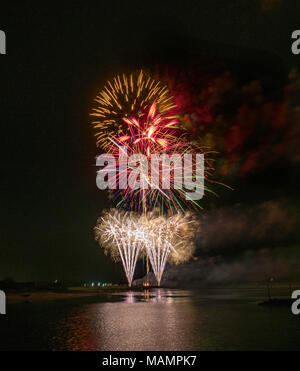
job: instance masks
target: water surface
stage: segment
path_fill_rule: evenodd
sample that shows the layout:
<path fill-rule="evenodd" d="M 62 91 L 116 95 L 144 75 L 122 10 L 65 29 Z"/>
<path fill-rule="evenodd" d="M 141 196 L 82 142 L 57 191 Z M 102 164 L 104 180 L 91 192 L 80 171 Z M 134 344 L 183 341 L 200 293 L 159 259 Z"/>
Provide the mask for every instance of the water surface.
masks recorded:
<path fill-rule="evenodd" d="M 0 316 L 0 350 L 10 349 L 25 350 L 300 350 L 300 316 L 293 315 L 289 307 L 270 308 L 258 306 L 258 302 L 265 298 L 265 292 L 260 289 L 214 289 L 197 291 L 157 289 L 146 293 L 136 292 L 115 293 L 108 298 L 101 296 L 97 298 L 83 298 L 36 303 L 29 303 L 8 305 L 7 315 Z"/>

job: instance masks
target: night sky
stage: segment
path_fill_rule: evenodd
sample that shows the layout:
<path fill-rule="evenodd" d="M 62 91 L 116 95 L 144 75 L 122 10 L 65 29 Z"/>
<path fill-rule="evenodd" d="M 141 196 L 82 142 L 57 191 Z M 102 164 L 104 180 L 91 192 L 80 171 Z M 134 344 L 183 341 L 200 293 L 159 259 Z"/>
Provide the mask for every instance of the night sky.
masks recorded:
<path fill-rule="evenodd" d="M 19 281 L 42 280 L 118 280 L 123 277 L 122 270 L 105 256 L 94 240 L 93 227 L 101 211 L 109 206 L 106 194 L 96 189 L 94 159 L 97 153 L 89 116 L 92 100 L 104 82 L 116 73 L 143 67 L 154 69 L 168 64 L 184 71 L 191 63 L 209 64 L 212 59 L 217 65 L 234 71 L 241 68 L 253 80 L 269 73 L 271 83 L 269 93 L 284 84 L 291 67 L 300 65 L 300 55 L 296 56 L 291 53 L 291 32 L 299 28 L 300 3 L 296 1 L 257 0 L 233 1 L 132 1 L 86 2 L 52 6 L 30 2 L 0 6 L 0 28 L 7 33 L 7 55 L 0 55 L 1 111 L 2 142 L 0 278 L 11 277 Z M 228 210 L 233 205 L 241 204 L 248 210 L 256 207 L 256 202 L 269 202 L 287 197 L 294 208 L 299 204 L 299 160 L 289 160 L 285 157 L 257 172 L 253 172 L 245 177 L 226 176 L 225 182 L 233 187 L 234 191 L 217 188 L 218 197 L 210 197 L 204 201 L 205 208 L 213 224 L 212 209 Z M 231 244 L 230 254 L 236 254 L 238 240 L 223 245 L 214 243 L 213 251 L 224 250 Z M 293 230 L 285 234 L 293 245 L 299 236 Z M 244 237 L 257 246 L 257 239 Z M 254 216 L 247 211 L 250 220 Z M 219 173 L 218 180 L 224 181 Z"/>

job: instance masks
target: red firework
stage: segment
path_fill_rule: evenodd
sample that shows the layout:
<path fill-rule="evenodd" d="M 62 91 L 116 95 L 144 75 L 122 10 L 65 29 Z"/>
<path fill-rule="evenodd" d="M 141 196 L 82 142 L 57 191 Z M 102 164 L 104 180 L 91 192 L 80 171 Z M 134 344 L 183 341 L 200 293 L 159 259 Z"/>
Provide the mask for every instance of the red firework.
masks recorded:
<path fill-rule="evenodd" d="M 141 210 L 146 211 L 158 207 L 162 210 L 165 208 L 177 210 L 183 210 L 190 202 L 186 200 L 186 194 L 184 189 L 178 189 L 174 186 L 176 182 L 182 182 L 182 162 L 178 165 L 174 163 L 168 165 L 167 169 L 170 177 L 170 188 L 165 189 L 162 183 L 163 179 L 162 166 L 160 166 L 155 170 L 157 178 L 159 182 L 154 188 L 152 175 L 148 166 L 143 175 L 143 180 L 147 185 L 147 189 L 140 187 L 134 189 L 128 186 L 127 180 L 129 176 L 128 171 L 128 159 L 131 155 L 140 154 L 144 155 L 151 161 L 151 155 L 180 155 L 181 160 L 184 154 L 189 154 L 204 153 L 200 148 L 194 146 L 185 139 L 183 131 L 178 125 L 178 119 L 175 117 L 167 118 L 157 112 L 155 101 L 149 109 L 127 118 L 122 118 L 125 125 L 124 132 L 117 136 L 110 138 L 111 144 L 108 148 L 110 152 L 117 160 L 116 190 L 110 192 L 113 199 L 119 199 L 117 206 L 122 205 L 136 211 Z M 205 178 L 208 175 L 210 166 L 207 157 L 205 160 Z M 195 177 L 195 158 L 192 159 L 193 177 Z M 125 156 L 120 159 L 119 155 L 121 151 L 125 152 Z M 199 207 L 198 203 L 192 202 L 195 207 Z M 123 189 L 120 184 L 127 184 Z M 115 171 L 107 167 L 106 170 L 111 171 Z"/>
<path fill-rule="evenodd" d="M 133 116 L 130 118 L 122 118 L 123 122 L 127 125 L 127 130 L 128 134 L 122 134 L 119 136 L 114 138 L 117 143 L 121 145 L 126 145 L 131 152 L 144 154 L 148 157 L 154 153 L 160 153 L 163 151 L 168 151 L 173 146 L 178 144 L 178 136 L 180 136 L 180 130 L 176 125 L 178 124 L 178 120 L 176 117 L 166 118 L 157 113 L 156 101 L 150 106 L 149 110 L 143 113 L 139 112 L 137 116 Z"/>

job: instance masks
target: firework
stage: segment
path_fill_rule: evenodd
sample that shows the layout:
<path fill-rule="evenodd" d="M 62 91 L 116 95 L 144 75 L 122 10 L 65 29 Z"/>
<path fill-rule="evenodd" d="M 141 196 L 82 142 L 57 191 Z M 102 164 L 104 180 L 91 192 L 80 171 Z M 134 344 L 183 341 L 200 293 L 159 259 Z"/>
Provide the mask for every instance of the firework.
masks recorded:
<path fill-rule="evenodd" d="M 130 288 L 132 282 L 137 260 L 142 247 L 143 235 L 143 230 L 138 225 L 136 218 L 133 214 L 120 211 L 113 209 L 112 211 L 106 212 L 97 220 L 97 224 L 95 228 L 95 238 L 104 249 L 105 254 L 110 255 L 115 262 L 121 260 L 125 271 L 129 286 Z"/>
<path fill-rule="evenodd" d="M 105 254 L 110 255 L 115 262 L 121 260 L 125 271 L 129 286 L 131 287 L 132 282 L 137 261 L 142 252 L 147 254 L 151 263 L 152 268 L 159 286 L 167 262 L 178 264 L 189 260 L 193 254 L 194 248 L 193 238 L 194 236 L 194 231 L 197 227 L 197 222 L 189 212 L 185 215 L 180 213 L 169 216 L 160 216 L 158 210 L 141 216 L 132 212 L 126 212 L 113 209 L 103 214 L 97 221 L 95 229 L 95 238 L 104 249 Z"/>
<path fill-rule="evenodd" d="M 106 84 L 95 100 L 98 104 L 91 114 L 97 120 L 92 122 L 96 130 L 97 144 L 105 149 L 109 157 L 112 153 L 117 160 L 118 172 L 118 177 L 115 181 L 116 186 L 113 191 L 109 191 L 110 198 L 119 207 L 133 211 L 145 213 L 159 207 L 162 213 L 166 210 L 183 211 L 187 208 L 201 208 L 200 203 L 186 195 L 195 188 L 195 179 L 197 179 L 195 158 L 196 154 L 205 154 L 204 164 L 200 170 L 207 181 L 213 168 L 207 152 L 187 140 L 186 133 L 182 128 L 177 115 L 173 115 L 175 106 L 167 88 L 160 82 L 156 81 L 142 71 L 127 75 L 119 75 Z M 159 165 L 153 172 L 147 167 L 139 166 L 140 174 L 136 174 L 137 160 L 135 165 L 129 165 L 128 160 L 133 156 L 145 155 L 149 160 L 152 156 L 180 156 L 181 160 L 188 154 L 195 155 L 189 166 L 193 172 L 189 180 L 183 179 L 182 161 L 165 163 L 164 167 Z M 169 185 L 165 186 L 163 172 L 169 174 Z M 134 180 L 136 186 L 132 187 L 127 186 L 129 177 Z M 201 190 L 211 192 L 203 183 Z M 120 152 L 124 152 L 122 158 L 118 157 Z M 111 173 L 115 171 L 111 168 Z"/>
<path fill-rule="evenodd" d="M 157 207 L 161 209 L 170 209 L 174 211 L 183 210 L 192 199 L 186 196 L 195 186 L 195 182 L 199 176 L 209 177 L 212 166 L 208 156 L 208 152 L 205 153 L 205 159 L 202 165 L 198 164 L 196 158 L 198 154 L 204 154 L 204 151 L 186 140 L 184 134 L 178 125 L 178 119 L 169 119 L 157 113 L 157 105 L 155 101 L 144 113 L 139 116 L 123 119 L 128 127 L 126 130 L 127 134 L 123 132 L 118 136 L 110 138 L 111 143 L 108 148 L 107 158 L 113 155 L 116 160 L 111 168 L 106 166 L 106 172 L 115 173 L 115 163 L 118 167 L 117 176 L 114 182 L 116 191 L 111 192 L 111 198 L 117 202 L 117 207 L 122 206 L 130 210 L 147 212 Z M 183 177 L 183 167 L 191 169 L 191 175 L 189 179 Z M 158 163 L 152 167 L 148 166 L 148 162 L 153 162 L 161 160 L 161 165 Z M 127 180 L 131 177 L 134 181 L 134 186 L 130 187 Z M 136 156 L 142 156 L 147 163 L 141 163 Z M 184 158 L 192 154 L 192 158 L 188 164 Z M 135 165 L 129 163 L 132 157 L 136 158 Z M 138 177 L 136 173 L 136 166 L 140 162 Z M 195 207 L 200 207 L 198 202 L 190 202 Z"/>
<path fill-rule="evenodd" d="M 98 171 L 99 183 L 104 179 L 105 174 L 109 174 L 109 181 L 105 179 L 105 187 L 112 186 L 109 195 L 110 199 L 119 207 L 133 211 L 146 213 L 158 207 L 162 213 L 168 210 L 175 212 L 183 211 L 190 208 L 201 208 L 199 201 L 201 196 L 193 198 L 196 192 L 212 192 L 204 182 L 210 174 L 211 166 L 206 158 L 202 161 L 198 159 L 198 154 L 188 152 L 188 147 L 177 153 L 171 154 L 163 153 L 157 156 L 151 156 L 149 160 L 143 157 L 135 157 L 136 154 L 131 154 L 123 147 L 119 147 L 115 155 L 115 161 L 110 163 L 102 169 Z M 118 157 L 117 153 L 122 154 L 122 158 Z M 193 157 L 185 159 L 185 155 Z"/>
<path fill-rule="evenodd" d="M 158 113 L 156 100 L 154 101 L 146 111 L 141 112 L 136 116 L 133 115 L 131 118 L 127 118 L 123 117 L 122 119 L 124 123 L 124 132 L 114 138 L 118 144 L 127 146 L 132 153 L 143 153 L 149 157 L 152 153 L 160 153 L 163 151 L 168 151 L 178 144 L 178 121 L 177 117 L 171 118 Z"/>
<path fill-rule="evenodd" d="M 141 218 L 141 222 L 144 226 L 144 238 L 145 250 L 150 260 L 152 268 L 159 287 L 167 261 L 174 264 L 177 264 L 188 261 L 191 257 L 194 251 L 194 244 L 193 240 L 195 231 L 198 227 L 198 223 L 194 217 L 189 212 L 185 215 L 181 213 L 165 217 L 161 216 L 154 217 L 152 212 L 149 217 L 148 215 Z"/>
<path fill-rule="evenodd" d="M 195 236 L 200 230 L 200 225 L 199 220 L 194 213 L 188 212 L 184 214 L 178 213 L 168 218 L 168 223 L 170 232 L 172 237 L 171 239 L 176 245 L 176 254 L 172 249 L 168 258 L 169 263 L 177 265 L 189 261 L 193 255 L 195 248 Z M 177 242 L 180 241 L 180 243 Z"/>
<path fill-rule="evenodd" d="M 140 211 L 141 209 L 145 212 L 151 210 L 156 207 L 163 209 L 164 206 L 176 210 L 183 207 L 186 200 L 186 193 L 181 187 L 177 187 L 178 184 L 182 184 L 182 161 L 185 154 L 196 154 L 196 148 L 190 143 L 185 140 L 184 135 L 178 126 L 178 120 L 175 118 L 170 119 L 158 113 L 156 101 L 144 113 L 139 116 L 123 119 L 127 126 L 126 133 L 123 132 L 118 136 L 110 138 L 111 143 L 108 147 L 109 152 L 113 154 L 118 161 L 119 168 L 118 177 L 116 180 L 116 188 L 123 189 L 121 192 L 113 192 L 113 199 L 121 198 L 118 204 L 129 205 L 130 210 Z M 143 155 L 145 160 L 150 161 L 155 156 L 159 156 L 160 161 L 166 155 L 165 159 L 171 155 L 179 156 L 179 161 L 164 162 L 163 166 L 149 167 L 142 165 L 140 168 L 139 187 L 129 187 L 127 180 L 129 175 L 128 170 L 134 170 L 134 167 L 128 165 L 128 159 L 133 155 Z M 163 183 L 164 174 L 169 174 L 169 184 L 165 187 Z M 188 185 L 185 181 L 185 186 L 190 189 L 193 188 L 192 179 Z M 191 164 L 190 164 L 191 169 L 196 167 Z M 120 184 L 128 186 L 123 187 L 119 187 Z M 202 150 L 198 148 L 198 152 L 202 153 Z M 120 159 L 120 150 L 123 153 Z M 193 176 L 195 179 L 195 172 Z"/>
<path fill-rule="evenodd" d="M 109 138 L 120 135 L 128 135 L 128 125 L 126 125 L 126 120 L 131 118 L 132 115 L 141 115 L 145 109 L 149 108 L 153 102 L 157 102 L 157 109 L 160 114 L 165 114 L 175 107 L 172 98 L 169 93 L 168 88 L 149 76 L 142 70 L 138 72 L 132 73 L 127 76 L 124 74 L 114 77 L 112 81 L 108 81 L 95 99 L 97 106 L 93 108 L 91 114 L 95 119 L 92 124 L 96 130 L 95 134 L 97 141 L 97 145 L 105 149 L 111 144 Z M 170 114 L 169 118 L 173 118 Z"/>

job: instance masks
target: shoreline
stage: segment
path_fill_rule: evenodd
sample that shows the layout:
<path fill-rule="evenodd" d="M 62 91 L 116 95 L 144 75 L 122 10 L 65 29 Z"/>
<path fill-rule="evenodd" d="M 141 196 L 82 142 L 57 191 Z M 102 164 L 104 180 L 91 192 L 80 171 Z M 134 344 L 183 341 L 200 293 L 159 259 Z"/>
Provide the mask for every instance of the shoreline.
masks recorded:
<path fill-rule="evenodd" d="M 8 305 L 12 304 L 23 303 L 34 303 L 48 301 L 53 301 L 58 300 L 79 298 L 96 297 L 102 297 L 111 295 L 113 293 L 125 291 L 129 291 L 129 288 L 122 287 L 105 289 L 84 289 L 81 287 L 70 287 L 65 289 L 57 290 L 16 290 L 6 291 L 6 297 Z M 141 291 L 136 289 L 133 291 Z"/>
<path fill-rule="evenodd" d="M 146 289 L 142 287 L 134 287 L 130 288 L 124 285 L 125 286 L 115 286 L 103 288 L 68 287 L 60 289 L 25 289 L 5 290 L 7 302 L 8 305 L 22 303 L 33 303 L 81 298 L 103 298 L 111 296 L 117 293 L 132 291 L 135 292 L 142 292 Z M 228 290 L 232 289 L 245 290 L 261 290 L 263 293 L 267 287 L 263 284 L 245 285 L 241 284 L 239 285 L 231 285 L 219 287 L 177 288 L 170 288 L 162 287 L 162 289 L 171 290 L 221 290 L 223 289 Z M 290 298 L 289 291 L 289 287 L 285 284 L 280 284 L 272 286 L 272 297 L 276 298 L 277 294 L 286 298 Z M 293 290 L 300 286 L 294 283 Z M 282 291 L 280 295 L 277 290 Z M 265 300 L 268 300 L 267 295 Z"/>

